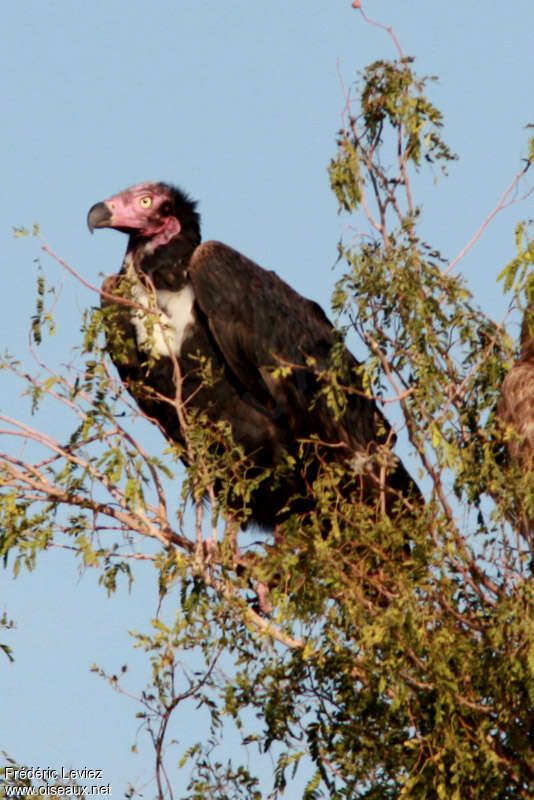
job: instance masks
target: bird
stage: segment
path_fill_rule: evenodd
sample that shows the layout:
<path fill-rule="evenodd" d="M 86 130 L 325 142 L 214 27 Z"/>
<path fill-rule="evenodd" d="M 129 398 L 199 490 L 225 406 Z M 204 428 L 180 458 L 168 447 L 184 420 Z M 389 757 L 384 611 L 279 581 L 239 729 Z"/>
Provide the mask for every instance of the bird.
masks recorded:
<path fill-rule="evenodd" d="M 506 443 L 508 454 L 511 460 L 525 469 L 532 470 L 534 466 L 534 301 L 527 306 L 524 314 L 521 331 L 519 356 L 504 379 L 497 407 L 497 415 L 507 430 Z"/>
<path fill-rule="evenodd" d="M 524 313 L 521 330 L 519 356 L 503 380 L 497 406 L 497 417 L 507 457 L 503 461 L 507 474 L 507 479 L 503 485 L 512 489 L 513 496 L 511 505 L 507 508 L 506 515 L 513 525 L 525 538 L 529 543 L 531 553 L 534 552 L 534 507 L 531 488 L 534 468 L 534 298 L 534 277 L 527 281 L 526 291 L 528 302 Z M 512 475 L 511 485 L 509 479 Z"/>
<path fill-rule="evenodd" d="M 333 464 L 342 471 L 342 494 L 357 503 L 380 506 L 391 516 L 402 504 L 420 500 L 420 490 L 401 461 L 390 450 L 396 439 L 392 427 L 363 385 L 361 363 L 352 355 L 319 304 L 300 295 L 274 272 L 263 268 L 219 240 L 202 242 L 197 204 L 185 191 L 165 182 L 142 182 L 90 207 L 87 220 L 90 231 L 107 227 L 128 235 L 125 257 L 118 273 L 106 277 L 101 288 L 102 306 L 114 311 L 106 345 L 122 381 L 146 416 L 153 421 L 170 441 L 180 444 L 180 459 L 190 467 L 193 456 L 188 452 L 185 413 L 209 425 L 226 424 L 237 450 L 245 458 L 253 486 L 243 508 L 243 497 L 232 497 L 222 478 L 216 480 L 215 491 L 225 491 L 243 529 L 254 526 L 261 531 L 276 533 L 291 515 L 310 513 L 318 502 L 313 488 L 323 465 Z M 212 443 L 216 453 L 223 455 L 224 444 Z M 330 377 L 335 363 L 338 385 Z"/>

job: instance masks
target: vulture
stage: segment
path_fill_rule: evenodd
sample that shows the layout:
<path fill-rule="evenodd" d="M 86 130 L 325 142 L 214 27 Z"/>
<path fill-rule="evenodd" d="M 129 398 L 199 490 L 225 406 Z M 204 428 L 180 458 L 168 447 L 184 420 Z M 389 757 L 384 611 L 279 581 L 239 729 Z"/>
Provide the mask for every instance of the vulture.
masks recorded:
<path fill-rule="evenodd" d="M 519 357 L 503 381 L 497 412 L 501 421 L 511 429 L 507 444 L 508 452 L 511 459 L 525 468 L 534 469 L 534 302 L 526 309 L 523 320 L 520 341 L 521 347 Z"/>
<path fill-rule="evenodd" d="M 395 437 L 389 424 L 362 384 L 360 364 L 345 347 L 339 335 L 319 305 L 296 292 L 273 271 L 268 271 L 218 240 L 201 243 L 200 222 L 195 203 L 181 190 L 160 181 L 139 184 L 92 206 L 88 214 L 88 229 L 111 228 L 128 235 L 126 253 L 119 273 L 106 278 L 102 286 L 102 305 L 113 310 L 107 346 L 121 379 L 142 411 L 157 424 L 168 439 L 184 445 L 184 412 L 210 424 L 227 423 L 238 455 L 247 459 L 253 487 L 246 501 L 246 518 L 241 527 L 251 524 L 264 531 L 277 531 L 280 524 L 293 513 L 305 514 L 315 507 L 314 484 L 324 463 L 340 467 L 343 496 L 357 503 L 376 504 L 391 515 L 420 496 L 418 488 L 399 459 L 389 451 Z M 335 361 L 345 400 L 336 407 L 334 386 L 325 376 Z M 186 447 L 182 448 L 184 463 L 191 462 Z M 243 497 L 235 500 L 236 509 L 242 509 Z M 117 338 L 125 345 L 121 349 L 112 344 Z M 225 489 L 220 478 L 216 491 Z"/>

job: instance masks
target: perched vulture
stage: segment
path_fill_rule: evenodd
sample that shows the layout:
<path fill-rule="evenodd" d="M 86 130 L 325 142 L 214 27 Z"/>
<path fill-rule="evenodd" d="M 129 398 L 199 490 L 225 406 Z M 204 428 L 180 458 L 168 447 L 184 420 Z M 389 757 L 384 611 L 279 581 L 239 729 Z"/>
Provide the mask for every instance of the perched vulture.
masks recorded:
<path fill-rule="evenodd" d="M 524 467 L 530 469 L 534 469 L 534 302 L 526 311 L 524 316 L 521 333 L 521 349 L 519 357 L 513 367 L 506 376 L 501 389 L 501 395 L 498 406 L 498 415 L 504 424 L 511 428 L 507 444 L 510 457 Z"/>
<path fill-rule="evenodd" d="M 265 530 L 272 530 L 291 513 L 304 513 L 314 506 L 313 487 L 321 462 L 343 465 L 343 491 L 357 502 L 382 502 L 390 514 L 399 498 L 419 498 L 419 491 L 403 465 L 386 449 L 395 442 L 392 430 L 373 400 L 364 393 L 356 359 L 341 345 L 339 336 L 318 304 L 302 297 L 273 272 L 265 270 L 228 246 L 214 240 L 202 243 L 196 203 L 180 190 L 164 183 L 149 182 L 137 185 L 93 206 L 88 213 L 88 228 L 113 228 L 129 235 L 126 253 L 120 272 L 103 282 L 103 304 L 113 309 L 121 340 L 131 342 L 120 355 L 109 339 L 107 347 L 124 383 L 144 413 L 158 424 L 168 438 L 184 444 L 183 430 L 175 399 L 177 374 L 181 376 L 181 400 L 185 409 L 203 413 L 208 420 L 229 422 L 234 440 L 251 462 L 250 476 L 258 478 L 271 468 L 279 468 L 273 480 L 258 480 L 248 504 L 249 521 Z M 329 367 L 334 346 L 341 362 L 341 382 L 348 388 L 345 407 L 335 413 L 323 375 Z M 112 295 L 130 298 L 130 304 L 114 303 Z M 205 365 L 210 364 L 212 380 L 206 380 Z"/>

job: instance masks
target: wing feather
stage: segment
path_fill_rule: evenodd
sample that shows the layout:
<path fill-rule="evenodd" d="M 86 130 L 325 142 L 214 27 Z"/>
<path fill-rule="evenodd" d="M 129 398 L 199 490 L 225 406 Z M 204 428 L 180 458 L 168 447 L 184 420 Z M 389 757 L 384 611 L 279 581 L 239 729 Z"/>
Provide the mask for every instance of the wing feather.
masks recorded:
<path fill-rule="evenodd" d="M 526 358 L 517 361 L 505 378 L 502 387 L 498 410 L 498 414 L 502 421 L 513 429 L 508 442 L 508 448 L 511 456 L 526 463 L 532 464 L 534 460 L 534 363 L 532 359 Z"/>
<path fill-rule="evenodd" d="M 295 435 L 313 432 L 325 441 L 345 443 L 351 450 L 366 448 L 370 442 L 377 440 L 377 413 L 387 433 L 389 427 L 371 399 L 363 395 L 360 379 L 356 372 L 358 363 L 347 350 L 342 351 L 347 382 L 356 391 L 350 395 L 347 411 L 341 419 L 336 418 L 324 399 L 316 399 L 321 386 L 316 374 L 330 366 L 332 349 L 339 339 L 332 325 L 318 304 L 301 296 L 272 271 L 265 270 L 233 249 L 221 243 L 212 241 L 203 244 L 197 248 L 190 263 L 189 271 L 197 303 L 227 364 L 256 401 L 276 413 L 287 415 Z"/>

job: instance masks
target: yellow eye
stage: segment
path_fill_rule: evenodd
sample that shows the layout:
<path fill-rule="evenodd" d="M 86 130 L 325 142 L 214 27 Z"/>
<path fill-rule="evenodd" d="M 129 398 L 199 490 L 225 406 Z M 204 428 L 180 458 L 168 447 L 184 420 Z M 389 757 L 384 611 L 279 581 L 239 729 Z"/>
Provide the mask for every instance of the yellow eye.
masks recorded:
<path fill-rule="evenodd" d="M 140 199 L 140 205 L 144 208 L 149 208 L 152 204 L 152 198 L 149 196 L 145 196 Z"/>

